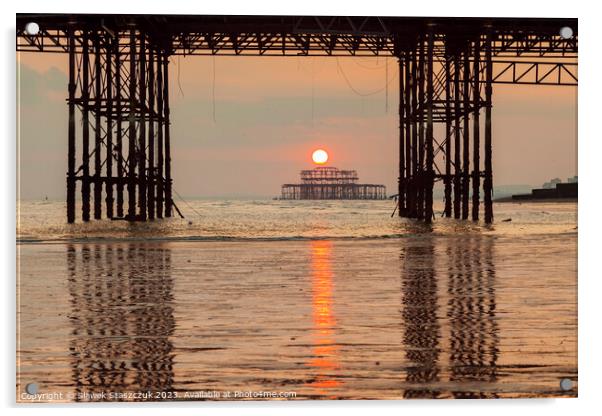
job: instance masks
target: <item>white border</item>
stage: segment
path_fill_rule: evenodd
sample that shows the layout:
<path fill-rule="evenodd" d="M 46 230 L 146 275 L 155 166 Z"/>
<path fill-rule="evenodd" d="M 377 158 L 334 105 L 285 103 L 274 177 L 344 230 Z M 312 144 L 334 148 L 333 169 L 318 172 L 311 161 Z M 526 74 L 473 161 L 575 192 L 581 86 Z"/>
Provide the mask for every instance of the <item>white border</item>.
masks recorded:
<path fill-rule="evenodd" d="M 70 1 L 65 0 L 35 1 L 2 1 L 3 59 L 0 67 L 3 96 L 1 100 L 2 128 L 0 172 L 2 180 L 1 226 L 2 244 L 0 263 L 3 267 L 3 308 L 2 365 L 1 390 L 3 406 L 9 408 L 7 414 L 26 414 L 37 412 L 52 415 L 78 414 L 82 413 L 104 415 L 110 408 L 125 413 L 165 414 L 167 408 L 177 408 L 178 413 L 187 414 L 212 413 L 237 414 L 241 412 L 260 415 L 279 414 L 304 415 L 308 413 L 326 414 L 342 412 L 349 415 L 362 415 L 372 408 L 383 414 L 398 414 L 418 412 L 422 415 L 437 414 L 471 414 L 506 415 L 510 412 L 544 412 L 548 415 L 589 413 L 588 408 L 596 406 L 596 396 L 600 372 L 600 323 L 598 319 L 602 276 L 598 268 L 601 213 L 599 206 L 602 176 L 596 169 L 601 165 L 600 116 L 596 114 L 600 106 L 600 49 L 595 32 L 602 26 L 593 2 L 548 1 L 544 3 L 509 0 L 499 2 L 435 0 L 410 2 L 372 0 L 368 2 L 309 0 L 298 2 L 256 0 L 252 1 L 198 2 L 176 0 L 142 1 L 104 0 L 100 2 Z M 579 174 L 580 178 L 579 231 L 579 399 L 541 400 L 459 401 L 440 400 L 436 401 L 362 402 L 358 401 L 285 403 L 265 402 L 239 403 L 170 403 L 129 405 L 125 407 L 114 404 L 86 406 L 50 406 L 28 405 L 15 408 L 15 201 L 16 197 L 15 58 L 15 12 L 89 13 L 223 14 L 299 14 L 354 15 L 444 16 L 553 17 L 579 17 Z"/>

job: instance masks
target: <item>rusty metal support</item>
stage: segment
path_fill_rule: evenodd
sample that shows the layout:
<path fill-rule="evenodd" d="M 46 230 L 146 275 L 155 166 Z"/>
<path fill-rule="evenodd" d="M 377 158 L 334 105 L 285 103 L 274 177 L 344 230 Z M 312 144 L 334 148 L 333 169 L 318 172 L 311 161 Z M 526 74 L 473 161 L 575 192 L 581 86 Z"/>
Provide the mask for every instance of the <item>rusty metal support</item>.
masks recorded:
<path fill-rule="evenodd" d="M 105 185 L 106 197 L 106 212 L 107 218 L 114 218 L 113 175 L 113 89 L 113 83 L 112 60 L 113 60 L 112 47 L 108 46 L 106 49 L 106 60 L 105 64 L 106 78 L 106 160 L 106 181 Z M 106 40 L 110 46 L 110 39 L 106 39 Z"/>
<path fill-rule="evenodd" d="M 162 62 L 163 58 L 162 54 L 158 54 L 157 77 L 157 111 L 158 115 L 157 146 L 158 157 L 157 164 L 157 170 L 156 174 L 157 180 L 157 202 L 156 214 L 158 218 L 163 218 L 164 214 L 163 204 L 164 202 L 164 163 L 163 142 L 163 138 L 165 122 L 164 118 L 163 99 L 164 92 L 163 83 L 163 79 Z"/>
<path fill-rule="evenodd" d="M 493 222 L 493 209 L 492 196 L 493 190 L 492 167 L 492 123 L 491 121 L 492 101 L 492 38 L 491 31 L 489 31 L 486 38 L 485 51 L 485 101 L 486 105 L 485 110 L 485 121 L 484 166 L 485 170 L 484 185 L 484 194 L 485 222 L 489 223 Z"/>
<path fill-rule="evenodd" d="M 419 82 L 418 88 L 419 102 L 418 122 L 419 126 L 418 143 L 418 159 L 419 170 L 417 179 L 418 179 L 417 217 L 417 219 L 424 219 L 425 213 L 425 160 L 425 132 L 424 109 L 426 101 L 425 88 L 425 60 L 424 39 L 422 36 L 419 41 L 419 66 L 418 70 L 419 76 L 418 80 Z"/>
<path fill-rule="evenodd" d="M 479 115 L 480 111 L 480 84 L 479 80 L 480 74 L 480 37 L 475 40 L 474 45 L 473 70 L 473 164 L 472 187 L 472 220 L 476 222 L 479 218 L 480 190 L 480 119 Z"/>
<path fill-rule="evenodd" d="M 451 79 L 451 58 L 448 54 L 445 59 L 445 111 L 446 115 L 445 128 L 445 167 L 444 190 L 444 213 L 446 217 L 451 217 L 452 211 L 452 192 L 451 159 L 451 135 L 452 125 L 451 108 L 452 104 L 451 97 Z"/>
<path fill-rule="evenodd" d="M 136 174 L 137 155 L 136 142 L 136 53 L 136 33 L 135 29 L 130 29 L 129 74 L 129 117 L 128 140 L 129 144 L 128 155 L 128 179 L 127 183 L 128 199 L 128 213 L 127 218 L 133 221 L 136 219 L 136 185 L 137 181 Z"/>
<path fill-rule="evenodd" d="M 464 51 L 463 60 L 464 58 L 463 73 L 463 102 L 464 106 L 463 111 L 463 149 L 462 202 L 462 219 L 468 219 L 469 211 L 469 183 L 470 179 L 469 172 L 469 124 L 470 86 L 469 81 L 470 77 L 469 54 L 468 48 Z"/>
<path fill-rule="evenodd" d="M 149 60 L 148 64 L 149 68 L 149 95 L 148 99 L 149 111 L 149 124 L 148 147 L 148 170 L 147 181 L 148 203 L 148 218 L 152 221 L 155 217 L 156 202 L 155 199 L 155 169 L 154 150 L 155 144 L 154 140 L 155 132 L 155 86 L 156 88 L 155 79 L 155 56 L 153 48 L 149 48 Z"/>
<path fill-rule="evenodd" d="M 82 30 L 68 32 L 70 45 L 69 60 L 67 151 L 67 223 L 76 222 L 76 196 L 77 182 L 81 180 L 82 210 L 82 221 L 90 221 L 93 197 L 93 217 L 98 220 L 106 218 L 136 221 L 172 216 L 172 191 L 169 112 L 168 59 L 169 54 L 137 27 L 131 26 L 126 29 L 110 33 Z M 76 153 L 78 129 L 81 133 L 81 151 Z M 78 110 L 81 115 L 81 124 L 77 119 Z M 124 201 L 128 206 L 124 210 Z M 93 165 L 91 174 L 90 161 Z"/>
<path fill-rule="evenodd" d="M 412 105 L 411 112 L 412 134 L 412 165 L 413 169 L 412 176 L 410 183 L 411 187 L 412 205 L 410 210 L 409 217 L 413 218 L 417 218 L 418 214 L 418 184 L 417 177 L 419 173 L 418 154 L 418 127 L 416 114 L 418 110 L 418 88 L 417 71 L 418 67 L 416 50 L 414 50 L 412 54 L 412 71 L 411 75 L 412 79 Z"/>
<path fill-rule="evenodd" d="M 165 142 L 165 217 L 172 217 L 172 206 L 173 202 L 172 197 L 171 159 L 171 152 L 170 147 L 171 143 L 170 132 L 170 119 L 169 96 L 169 90 L 168 65 L 169 61 L 167 55 L 163 55 L 163 70 L 164 74 L 163 79 L 164 98 L 165 138 L 164 136 Z"/>
<path fill-rule="evenodd" d="M 122 74 L 121 55 L 119 47 L 119 38 L 115 37 L 113 44 L 113 48 L 115 55 L 115 89 L 116 95 L 115 100 L 116 104 L 115 113 L 115 121 L 116 125 L 117 141 L 115 150 L 117 155 L 117 181 L 116 183 L 117 199 L 116 215 L 120 218 L 124 216 L 124 210 L 123 206 L 124 202 L 124 164 L 125 160 L 123 155 L 123 151 L 122 108 Z"/>
<path fill-rule="evenodd" d="M 69 29 L 69 69 L 68 100 L 68 154 L 67 191 L 67 223 L 75 223 L 75 206 L 76 184 L 75 164 L 76 154 L 76 147 L 75 143 L 76 139 L 75 131 L 76 127 L 75 118 L 75 95 L 76 89 L 75 74 L 76 70 L 75 61 L 75 42 L 74 29 Z"/>
<path fill-rule="evenodd" d="M 147 84 L 146 81 L 146 44 L 145 33 L 140 33 L 139 59 L 138 63 L 139 69 L 139 131 L 138 154 L 138 197 L 139 215 L 138 220 L 145 221 L 147 218 L 147 203 L 146 180 L 146 95 Z"/>
<path fill-rule="evenodd" d="M 427 112 L 426 123 L 426 153 L 425 180 L 424 217 L 426 223 L 431 223 L 433 218 L 433 197 L 434 175 L 434 165 L 433 108 L 434 93 L 433 86 L 433 59 L 434 37 L 432 31 L 427 34 L 426 79 L 426 107 Z"/>
<path fill-rule="evenodd" d="M 461 150 L 461 130 L 460 126 L 461 114 L 460 87 L 460 54 L 455 54 L 453 58 L 454 62 L 454 184 L 454 201 L 453 206 L 454 218 L 459 219 L 461 215 L 461 198 L 462 194 L 461 171 Z"/>
<path fill-rule="evenodd" d="M 82 219 L 85 223 L 90 220 L 90 198 L 89 143 L 89 104 L 90 100 L 89 89 L 89 44 L 88 33 L 84 31 L 82 38 L 83 45 L 82 58 L 82 86 L 82 121 L 83 125 L 82 140 Z"/>
<path fill-rule="evenodd" d="M 100 46 L 100 36 L 95 32 L 93 41 L 94 45 L 95 62 L 94 69 L 94 83 L 95 87 L 94 98 L 94 166 L 94 175 L 93 179 L 94 189 L 94 219 L 101 219 L 102 212 L 101 208 L 102 204 L 102 196 L 101 169 L 101 133 L 102 127 L 101 123 L 102 79 L 101 62 L 102 56 Z"/>

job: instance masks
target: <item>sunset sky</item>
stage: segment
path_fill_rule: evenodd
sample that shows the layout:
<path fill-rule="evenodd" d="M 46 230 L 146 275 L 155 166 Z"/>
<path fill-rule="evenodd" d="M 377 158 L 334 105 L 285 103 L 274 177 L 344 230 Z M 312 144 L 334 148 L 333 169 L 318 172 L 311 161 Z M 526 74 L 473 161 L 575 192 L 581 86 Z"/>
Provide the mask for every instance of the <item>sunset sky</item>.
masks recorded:
<path fill-rule="evenodd" d="M 180 195 L 210 197 L 270 197 L 279 195 L 281 183 L 297 182 L 300 169 L 312 168 L 311 154 L 317 147 L 329 150 L 328 166 L 358 170 L 361 182 L 386 184 L 389 195 L 396 192 L 398 141 L 398 65 L 394 58 L 260 57 L 193 56 L 184 58 L 172 57 L 170 68 L 170 84 L 172 151 L 174 186 Z M 554 177 L 566 178 L 577 174 L 577 89 L 573 87 L 495 85 L 493 116 L 494 185 L 526 184 L 537 186 Z M 67 148 L 67 55 L 20 53 L 18 61 L 20 76 L 20 174 L 22 199 L 64 198 Z M 356 93 L 365 94 L 382 89 L 375 95 L 361 96 Z M 355 91 L 345 82 L 345 75 Z"/>

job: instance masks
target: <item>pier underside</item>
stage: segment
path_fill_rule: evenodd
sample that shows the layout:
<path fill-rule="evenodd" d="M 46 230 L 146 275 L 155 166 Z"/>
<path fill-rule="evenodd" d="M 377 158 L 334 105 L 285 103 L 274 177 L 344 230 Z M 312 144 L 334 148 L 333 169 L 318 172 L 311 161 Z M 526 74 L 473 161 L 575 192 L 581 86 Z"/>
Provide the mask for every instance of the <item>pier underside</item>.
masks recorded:
<path fill-rule="evenodd" d="M 94 219 L 109 218 L 113 219 L 144 220 L 172 216 L 172 207 L 168 73 L 168 53 L 150 42 L 143 32 L 132 30 L 120 36 L 111 36 L 107 33 L 91 30 L 84 30 L 77 33 L 70 31 L 68 35 L 69 70 L 69 95 L 68 99 L 69 117 L 68 131 L 67 214 L 68 222 L 74 222 L 76 217 L 75 204 L 77 185 L 80 185 L 82 205 L 81 219 L 88 222 L 92 211 Z M 76 138 L 80 138 L 80 150 L 76 152 Z M 81 123 L 77 122 L 76 111 L 81 118 Z"/>
<path fill-rule="evenodd" d="M 444 216 L 493 222 L 492 111 L 492 85 L 496 83 L 571 86 L 577 86 L 577 19 L 425 18 L 293 16 L 195 16 L 18 14 L 17 19 L 17 52 L 66 53 L 69 59 L 68 116 L 67 222 L 76 222 L 76 193 L 81 192 L 83 221 L 106 218 L 144 221 L 171 216 L 173 211 L 168 67 L 170 55 L 384 56 L 398 58 L 400 103 L 398 215 L 430 222 L 433 218 L 433 187 L 440 180 L 444 188 Z M 28 34 L 23 30 L 28 22 L 37 22 L 41 28 L 38 34 Z M 559 29 L 570 26 L 574 34 L 567 38 L 560 37 Z"/>

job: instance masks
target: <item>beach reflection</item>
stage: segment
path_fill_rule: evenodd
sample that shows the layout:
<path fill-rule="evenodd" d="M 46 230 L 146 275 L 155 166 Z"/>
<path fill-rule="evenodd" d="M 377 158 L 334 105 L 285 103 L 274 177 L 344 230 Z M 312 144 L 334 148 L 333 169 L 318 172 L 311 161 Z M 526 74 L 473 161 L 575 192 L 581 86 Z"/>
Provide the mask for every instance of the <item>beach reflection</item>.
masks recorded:
<path fill-rule="evenodd" d="M 450 380 L 454 386 L 452 393 L 455 398 L 497 398 L 496 392 L 487 393 L 493 390 L 492 384 L 498 379 L 497 364 L 499 348 L 498 325 L 496 319 L 495 278 L 495 268 L 493 262 L 493 242 L 491 238 L 470 237 L 459 239 L 459 243 L 447 248 L 449 263 L 448 302 L 447 316 L 450 326 Z"/>
<path fill-rule="evenodd" d="M 73 328 L 69 343 L 74 393 L 97 394 L 104 392 L 166 392 L 171 390 L 174 376 L 172 344 L 170 340 L 175 324 L 173 313 L 173 283 L 170 271 L 170 250 L 162 246 L 146 246 L 142 244 L 133 243 L 129 244 L 98 244 L 68 245 L 67 252 L 68 281 L 71 309 L 69 318 Z M 153 400 L 157 397 L 123 397 L 112 400 Z M 112 399 L 99 397 L 91 399 L 79 396 L 76 401 L 95 401 Z"/>
<path fill-rule="evenodd" d="M 341 382 L 336 379 L 334 374 L 339 368 L 338 356 L 339 348 L 335 340 L 336 320 L 333 310 L 333 279 L 334 275 L 331 267 L 332 255 L 332 242 L 319 240 L 311 242 L 312 297 L 313 337 L 313 358 L 309 361 L 308 365 L 316 370 L 315 378 L 308 384 L 316 389 L 316 394 L 327 394 L 329 389 L 340 386 Z"/>
<path fill-rule="evenodd" d="M 22 244 L 18 248 L 20 266 L 17 393 L 20 402 L 26 385 L 35 381 L 41 393 L 67 393 L 60 401 L 91 400 L 85 397 L 72 399 L 70 393 L 128 392 L 148 390 L 184 394 L 205 391 L 295 391 L 298 399 L 340 399 L 577 397 L 577 388 L 562 392 L 558 381 L 567 376 L 577 383 L 577 291 L 575 282 L 577 235 L 524 237 L 520 240 L 474 232 L 449 236 L 433 232 L 395 239 L 240 242 L 152 242 L 88 241 L 54 244 Z"/>
<path fill-rule="evenodd" d="M 434 266 L 434 250 L 432 239 L 428 238 L 419 244 L 413 245 L 404 245 L 401 252 L 402 268 L 402 301 L 403 307 L 402 314 L 404 326 L 403 342 L 408 365 L 406 375 L 406 382 L 408 386 L 404 392 L 404 398 L 436 398 L 439 394 L 437 390 L 430 387 L 439 380 L 439 368 L 438 363 L 440 351 L 439 341 L 440 337 L 440 326 L 438 318 L 437 291 L 437 284 Z"/>
<path fill-rule="evenodd" d="M 499 348 L 499 336 L 496 318 L 495 281 L 495 268 L 493 262 L 493 240 L 477 236 L 435 241 L 431 237 L 403 247 L 401 252 L 402 270 L 402 315 L 404 327 L 403 341 L 407 363 L 405 386 L 403 394 L 405 398 L 436 398 L 449 393 L 456 398 L 476 398 L 497 397 L 494 384 L 498 380 L 497 363 Z M 435 242 L 443 247 L 444 256 L 436 256 Z M 447 270 L 447 277 L 442 273 L 438 276 L 435 270 Z M 447 292 L 441 290 L 445 285 L 447 278 Z M 450 393 L 447 382 L 454 386 Z"/>

